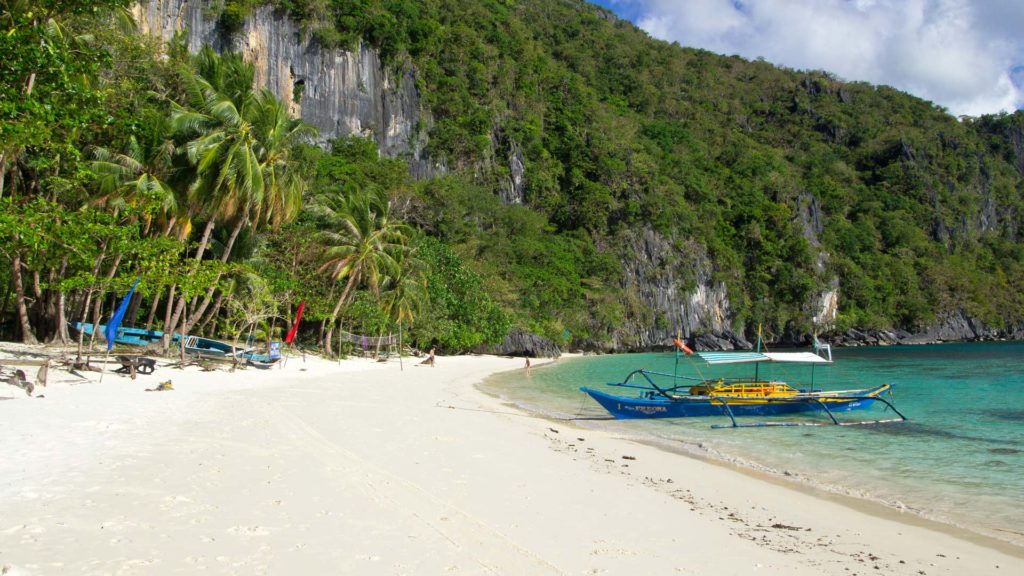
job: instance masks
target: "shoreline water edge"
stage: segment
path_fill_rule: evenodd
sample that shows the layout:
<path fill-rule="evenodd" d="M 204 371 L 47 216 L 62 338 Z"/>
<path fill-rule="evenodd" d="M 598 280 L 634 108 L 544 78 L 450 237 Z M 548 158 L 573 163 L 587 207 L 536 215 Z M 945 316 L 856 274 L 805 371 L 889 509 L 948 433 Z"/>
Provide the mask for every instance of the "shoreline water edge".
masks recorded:
<path fill-rule="evenodd" d="M 10 574 L 84 573 L 159 574 L 204 571 L 213 573 L 508 574 L 642 573 L 657 574 L 851 574 L 1005 574 L 1024 567 L 1024 548 L 858 503 L 761 473 L 666 450 L 616 433 L 535 416 L 481 390 L 484 379 L 501 372 L 525 374 L 523 359 L 487 356 L 437 357 L 435 368 L 359 359 L 338 361 L 292 357 L 279 369 L 229 373 L 159 367 L 154 375 L 136 380 L 108 373 L 102 384 L 93 373 L 80 378 L 51 370 L 51 383 L 30 397 L 12 386 L 0 391 L 0 417 L 6 424 L 0 447 L 0 565 Z M 173 380 L 173 391 L 145 392 L 163 380 Z M 534 360 L 530 372 L 552 365 Z"/>
<path fill-rule="evenodd" d="M 685 458 L 694 458 L 731 469 L 765 481 L 808 490 L 820 497 L 837 499 L 849 506 L 862 508 L 866 512 L 910 523 L 917 523 L 1018 554 L 1024 553 L 1024 532 L 1001 528 L 986 527 L 957 517 L 910 505 L 897 495 L 881 495 L 866 489 L 853 487 L 854 478 L 844 482 L 827 482 L 814 472 L 770 464 L 772 458 L 739 454 L 728 446 L 724 448 L 708 441 L 709 435 L 692 436 L 693 429 L 674 426 L 669 429 L 665 420 L 622 421 L 600 416 L 604 412 L 581 394 L 581 401 L 575 414 L 566 413 L 567 403 L 545 403 L 536 396 L 525 398 L 507 381 L 513 372 L 491 375 L 480 386 L 481 391 L 529 413 L 556 422 L 570 422 L 585 429 L 603 429 L 634 442 L 646 444 Z M 573 354 L 543 366 L 544 371 L 569 362 L 586 361 L 591 355 Z M 732 434 L 728 429 L 711 434 Z M 796 430 L 788 429 L 792 435 L 801 435 Z M 1018 450 L 1006 448 L 1006 452 L 1019 453 Z M 688 424 L 702 419 L 688 418 Z"/>

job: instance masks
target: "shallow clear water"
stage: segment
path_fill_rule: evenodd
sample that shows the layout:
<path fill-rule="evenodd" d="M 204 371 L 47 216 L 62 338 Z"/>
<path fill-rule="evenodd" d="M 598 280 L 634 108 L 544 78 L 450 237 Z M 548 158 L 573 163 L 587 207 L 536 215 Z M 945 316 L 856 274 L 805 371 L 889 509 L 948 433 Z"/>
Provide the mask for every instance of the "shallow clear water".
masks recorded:
<path fill-rule="evenodd" d="M 580 425 L 600 427 L 759 468 L 776 471 L 826 489 L 884 503 L 1024 545 L 1024 343 L 987 343 L 835 350 L 835 365 L 815 368 L 814 386 L 829 389 L 860 388 L 882 383 L 894 383 L 894 403 L 911 421 L 897 424 L 712 430 L 710 424 L 728 424 L 727 417 L 654 420 L 609 420 L 605 411 L 577 389 L 583 385 L 600 388 L 604 382 L 617 381 L 636 368 L 672 373 L 676 362 L 672 353 L 612 355 L 561 360 L 552 366 L 498 375 L 484 384 L 484 389 L 534 411 L 555 417 L 577 418 Z M 805 385 L 810 376 L 810 368 L 767 369 L 762 365 L 760 375 Z M 728 375 L 720 368 L 712 368 L 684 358 L 679 361 L 677 373 L 705 377 Z M 877 409 L 849 413 L 840 419 L 890 418 L 893 413 Z M 731 366 L 734 375 L 753 373 L 750 366 Z"/>

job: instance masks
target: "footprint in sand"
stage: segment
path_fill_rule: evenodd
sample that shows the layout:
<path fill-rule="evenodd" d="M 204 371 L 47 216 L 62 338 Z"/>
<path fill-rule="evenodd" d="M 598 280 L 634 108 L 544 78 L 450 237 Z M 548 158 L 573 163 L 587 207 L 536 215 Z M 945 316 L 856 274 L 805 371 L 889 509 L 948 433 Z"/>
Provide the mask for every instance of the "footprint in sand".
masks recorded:
<path fill-rule="evenodd" d="M 258 526 L 235 526 L 228 529 L 227 532 L 234 534 L 246 536 L 264 536 L 270 534 L 270 530 L 264 527 Z"/>

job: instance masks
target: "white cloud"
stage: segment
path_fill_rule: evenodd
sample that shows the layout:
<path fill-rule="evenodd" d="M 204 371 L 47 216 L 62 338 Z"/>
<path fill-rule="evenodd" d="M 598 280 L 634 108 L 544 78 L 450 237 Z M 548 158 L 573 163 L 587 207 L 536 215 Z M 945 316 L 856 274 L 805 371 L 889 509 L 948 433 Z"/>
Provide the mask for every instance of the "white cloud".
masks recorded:
<path fill-rule="evenodd" d="M 737 54 L 751 59 L 762 57 L 771 62 L 797 69 L 825 69 L 845 79 L 890 85 L 942 105 L 956 115 L 976 115 L 1024 108 L 1024 71 L 1024 0 L 607 0 L 614 7 L 635 16 L 635 23 L 655 37 L 725 54 Z"/>

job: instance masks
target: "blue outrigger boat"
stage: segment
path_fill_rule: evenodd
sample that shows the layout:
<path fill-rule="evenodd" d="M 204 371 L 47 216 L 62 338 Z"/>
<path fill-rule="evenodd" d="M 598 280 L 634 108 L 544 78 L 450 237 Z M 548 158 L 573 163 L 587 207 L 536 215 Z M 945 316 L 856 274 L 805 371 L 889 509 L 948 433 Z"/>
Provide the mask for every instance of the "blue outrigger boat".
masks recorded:
<path fill-rule="evenodd" d="M 713 428 L 738 427 L 820 425 L 821 422 L 774 421 L 740 424 L 736 417 L 785 415 L 812 412 L 824 412 L 835 425 L 867 424 L 907 420 L 882 394 L 892 389 L 892 384 L 883 384 L 871 388 L 834 391 L 815 390 L 813 384 L 807 389 L 794 388 L 784 382 L 759 378 L 756 368 L 762 362 L 801 363 L 812 365 L 832 363 L 830 359 L 811 352 L 698 352 L 698 356 L 709 365 L 754 363 L 755 375 L 751 378 L 724 378 L 708 379 L 655 372 L 642 369 L 633 371 L 621 382 L 608 383 L 609 386 L 640 390 L 637 396 L 618 395 L 586 387 L 580 388 L 615 417 L 621 419 L 726 416 L 732 421 L 730 425 L 714 425 Z M 867 409 L 880 401 L 899 418 L 850 422 L 839 421 L 833 413 Z"/>
<path fill-rule="evenodd" d="M 226 358 L 237 357 L 258 368 L 268 368 L 279 360 L 280 355 L 261 354 L 249 349 L 239 349 L 228 343 L 212 339 L 195 336 L 186 336 L 184 343 L 185 353 L 210 358 Z M 162 331 L 128 327 L 118 327 L 115 343 L 134 346 L 145 346 L 160 342 L 164 335 Z M 69 324 L 72 330 L 92 336 L 94 329 L 93 323 L 74 322 Z M 171 339 L 172 345 L 180 345 L 181 339 L 180 334 L 174 333 Z M 104 334 L 106 326 L 101 324 L 98 328 L 98 334 Z"/>
<path fill-rule="evenodd" d="M 164 333 L 161 331 L 119 326 L 115 338 L 115 343 L 120 344 L 136 346 L 145 346 L 160 341 L 163 337 Z M 94 325 L 90 323 L 73 322 L 69 324 L 70 328 L 76 332 L 81 332 L 88 336 L 92 335 L 94 331 Z M 102 324 L 98 326 L 98 334 L 103 335 L 106 327 Z"/>
<path fill-rule="evenodd" d="M 185 352 L 203 357 L 214 358 L 230 358 L 235 357 L 245 360 L 247 364 L 263 369 L 268 368 L 280 359 L 279 355 L 257 353 L 255 350 L 237 348 L 228 343 L 212 339 L 195 336 L 188 336 L 185 340 Z M 178 342 L 177 333 L 172 341 Z"/>

